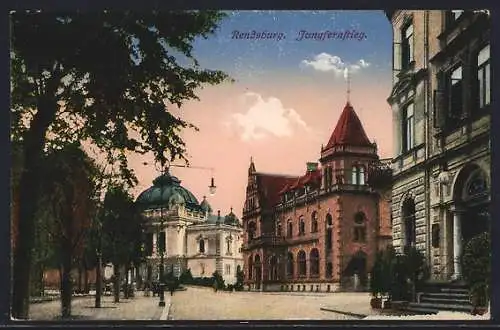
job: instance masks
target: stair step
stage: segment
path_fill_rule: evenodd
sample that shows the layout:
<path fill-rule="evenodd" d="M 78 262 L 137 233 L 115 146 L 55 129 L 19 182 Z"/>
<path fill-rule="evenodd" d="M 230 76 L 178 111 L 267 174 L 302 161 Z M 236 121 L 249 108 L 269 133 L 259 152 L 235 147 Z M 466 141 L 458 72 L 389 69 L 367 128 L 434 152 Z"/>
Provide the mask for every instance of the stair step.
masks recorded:
<path fill-rule="evenodd" d="M 457 311 L 467 312 L 471 312 L 472 308 L 472 306 L 468 305 L 448 304 L 444 304 L 425 302 L 421 302 L 423 303 L 410 303 L 409 302 L 408 307 L 425 308 L 438 310 Z"/>
<path fill-rule="evenodd" d="M 468 294 L 469 290 L 464 288 L 440 288 L 440 291 L 444 293 L 457 293 Z"/>
<path fill-rule="evenodd" d="M 423 292 L 422 294 L 421 292 L 421 297 L 427 297 L 440 298 L 459 299 L 469 299 L 469 294 L 457 293 L 443 293 L 445 292 L 435 293 Z"/>
<path fill-rule="evenodd" d="M 458 299 L 446 297 L 431 297 L 424 295 L 420 298 L 420 302 L 425 303 L 423 302 L 436 303 L 455 304 L 466 305 L 470 305 L 470 301 L 467 297 L 467 299 Z"/>
<path fill-rule="evenodd" d="M 440 311 L 439 310 L 430 308 L 426 308 L 417 306 L 408 306 L 404 308 L 403 311 L 412 313 L 417 314 L 436 314 Z"/>

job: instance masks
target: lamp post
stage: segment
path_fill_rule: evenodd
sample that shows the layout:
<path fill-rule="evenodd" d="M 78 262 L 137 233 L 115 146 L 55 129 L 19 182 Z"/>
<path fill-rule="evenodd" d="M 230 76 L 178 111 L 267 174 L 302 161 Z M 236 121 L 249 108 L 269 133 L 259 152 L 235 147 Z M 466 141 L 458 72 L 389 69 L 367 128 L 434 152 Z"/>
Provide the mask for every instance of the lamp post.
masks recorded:
<path fill-rule="evenodd" d="M 102 225 L 101 221 L 99 221 L 98 228 L 98 247 L 97 256 L 96 281 L 96 291 L 95 308 L 100 308 L 101 306 L 102 288 L 103 281 L 102 270 Z"/>
<path fill-rule="evenodd" d="M 160 295 L 159 307 L 165 307 L 164 284 L 164 263 L 165 241 L 166 235 L 161 235 L 164 231 L 164 221 L 163 210 L 164 206 L 162 200 L 164 193 L 164 188 L 165 184 L 163 176 L 168 173 L 169 163 L 168 160 L 166 164 L 162 164 L 160 168 L 156 167 L 161 173 L 162 177 L 161 184 L 160 209 L 160 226 L 158 234 L 158 239 L 157 239 L 160 256 L 159 282 L 160 288 L 159 297 Z"/>

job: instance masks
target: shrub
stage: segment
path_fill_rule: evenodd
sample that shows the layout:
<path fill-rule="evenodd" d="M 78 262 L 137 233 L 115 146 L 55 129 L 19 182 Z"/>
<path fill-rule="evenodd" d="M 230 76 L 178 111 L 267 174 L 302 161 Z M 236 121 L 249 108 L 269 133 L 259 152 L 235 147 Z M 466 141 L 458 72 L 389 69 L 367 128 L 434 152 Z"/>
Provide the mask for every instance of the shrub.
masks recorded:
<path fill-rule="evenodd" d="M 191 284 L 193 281 L 193 277 L 190 269 L 185 269 L 181 274 L 179 278 L 180 282 L 183 284 Z"/>
<path fill-rule="evenodd" d="M 236 282 L 234 286 L 235 290 L 238 291 L 242 291 L 244 288 L 244 273 L 240 266 L 238 265 L 236 273 Z"/>
<path fill-rule="evenodd" d="M 212 277 L 213 285 L 216 285 L 217 288 L 222 290 L 223 288 L 224 290 L 225 286 L 224 280 L 221 274 L 216 271 L 216 272 L 213 273 Z"/>
<path fill-rule="evenodd" d="M 465 247 L 461 260 L 463 276 L 470 289 L 471 299 L 474 306 L 487 306 L 489 299 L 489 291 L 491 278 L 491 255 L 490 234 L 485 232 L 474 237 L 469 241 Z"/>

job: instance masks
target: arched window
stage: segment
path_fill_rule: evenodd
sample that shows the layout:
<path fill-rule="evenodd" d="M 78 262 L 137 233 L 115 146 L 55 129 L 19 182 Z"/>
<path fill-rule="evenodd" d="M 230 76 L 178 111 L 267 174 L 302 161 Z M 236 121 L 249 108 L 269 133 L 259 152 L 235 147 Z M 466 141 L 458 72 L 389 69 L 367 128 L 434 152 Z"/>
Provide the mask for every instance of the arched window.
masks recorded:
<path fill-rule="evenodd" d="M 359 185 L 365 185 L 365 170 L 363 166 L 360 166 L 359 169 Z"/>
<path fill-rule="evenodd" d="M 310 275 L 311 277 L 315 276 L 319 276 L 319 253 L 318 249 L 314 248 L 310 251 Z"/>
<path fill-rule="evenodd" d="M 262 280 L 261 275 L 262 277 L 262 268 L 260 256 L 257 254 L 254 259 L 254 263 L 255 273 L 254 271 L 255 280 L 259 282 L 260 281 Z"/>
<path fill-rule="evenodd" d="M 250 281 L 253 277 L 253 257 L 250 255 L 248 259 L 248 278 Z"/>
<path fill-rule="evenodd" d="M 277 224 L 277 228 L 276 235 L 279 237 L 283 236 L 282 235 L 282 229 L 281 222 L 278 222 Z"/>
<path fill-rule="evenodd" d="M 199 253 L 205 253 L 205 243 L 204 239 L 200 239 L 199 244 Z"/>
<path fill-rule="evenodd" d="M 415 205 L 413 199 L 409 198 L 403 202 L 402 213 L 402 218 L 404 226 L 405 239 L 404 240 L 405 244 L 405 249 L 416 245 L 416 232 L 415 209 Z"/>
<path fill-rule="evenodd" d="M 253 221 L 249 223 L 248 228 L 248 239 L 249 241 L 253 239 L 254 239 L 256 230 L 256 225 Z"/>
<path fill-rule="evenodd" d="M 315 211 L 314 210 L 311 216 L 311 232 L 313 232 L 313 233 L 318 231 L 318 227 L 317 212 Z"/>
<path fill-rule="evenodd" d="M 326 271 L 326 277 L 329 278 L 333 277 L 333 266 L 332 262 L 328 262 L 327 264 Z"/>
<path fill-rule="evenodd" d="M 354 217 L 354 227 L 353 225 L 354 235 L 353 240 L 356 242 L 365 242 L 366 240 L 366 217 L 364 213 L 362 212 L 357 212 Z"/>
<path fill-rule="evenodd" d="M 287 276 L 291 278 L 292 276 L 293 278 L 294 270 L 294 258 L 292 253 L 290 251 L 287 256 Z"/>
<path fill-rule="evenodd" d="M 305 233 L 305 222 L 303 217 L 301 216 L 299 220 L 299 235 L 304 235 Z"/>
<path fill-rule="evenodd" d="M 277 258 L 276 256 L 272 256 L 270 259 L 269 281 L 270 280 L 277 280 L 278 278 L 278 265 Z"/>
<path fill-rule="evenodd" d="M 288 220 L 287 225 L 287 237 L 292 237 L 293 235 L 293 225 L 291 220 Z"/>
<path fill-rule="evenodd" d="M 298 253 L 297 257 L 298 267 L 298 275 L 301 276 L 306 276 L 307 267 L 306 260 L 306 253 L 302 250 L 301 249 Z"/>
<path fill-rule="evenodd" d="M 351 183 L 355 185 L 359 184 L 358 177 L 358 172 L 359 174 L 358 170 L 359 171 L 357 166 L 353 166 L 352 169 L 352 178 Z"/>
<path fill-rule="evenodd" d="M 326 225 L 328 226 L 332 226 L 333 222 L 333 220 L 331 214 L 328 213 L 326 216 Z"/>

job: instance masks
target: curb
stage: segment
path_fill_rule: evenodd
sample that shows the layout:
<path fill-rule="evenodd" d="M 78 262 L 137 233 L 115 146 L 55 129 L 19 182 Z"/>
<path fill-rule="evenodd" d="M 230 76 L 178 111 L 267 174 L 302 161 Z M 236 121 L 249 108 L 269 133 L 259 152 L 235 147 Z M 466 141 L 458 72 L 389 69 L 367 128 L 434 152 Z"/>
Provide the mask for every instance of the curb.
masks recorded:
<path fill-rule="evenodd" d="M 367 317 L 368 315 L 349 312 L 327 308 L 321 307 L 320 310 L 325 311 L 332 312 L 336 313 L 350 316 L 355 317 L 359 319 L 363 319 Z"/>
<path fill-rule="evenodd" d="M 163 309 L 162 314 L 161 312 L 160 320 L 167 320 L 169 319 L 171 303 L 170 301 Z"/>

